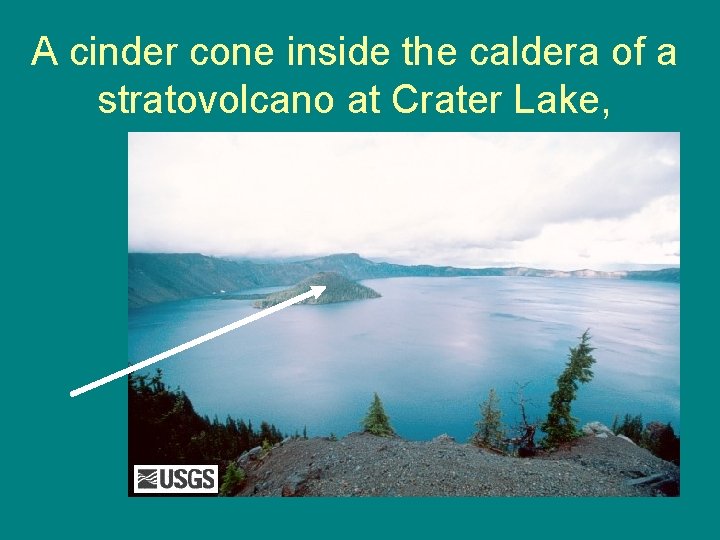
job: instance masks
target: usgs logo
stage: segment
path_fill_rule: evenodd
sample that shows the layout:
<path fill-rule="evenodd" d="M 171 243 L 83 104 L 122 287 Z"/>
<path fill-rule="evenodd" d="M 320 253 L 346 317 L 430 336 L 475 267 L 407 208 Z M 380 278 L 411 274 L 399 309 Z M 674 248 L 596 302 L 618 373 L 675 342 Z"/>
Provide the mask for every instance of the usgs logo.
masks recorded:
<path fill-rule="evenodd" d="M 134 493 L 139 494 L 170 493 L 201 494 L 218 493 L 218 465 L 134 465 Z"/>

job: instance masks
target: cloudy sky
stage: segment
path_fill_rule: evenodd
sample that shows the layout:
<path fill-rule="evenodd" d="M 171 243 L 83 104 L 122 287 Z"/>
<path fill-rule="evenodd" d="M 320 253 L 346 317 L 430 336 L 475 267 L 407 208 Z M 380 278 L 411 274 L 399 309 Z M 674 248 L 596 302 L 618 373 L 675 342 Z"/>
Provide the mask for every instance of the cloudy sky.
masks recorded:
<path fill-rule="evenodd" d="M 679 134 L 635 133 L 130 133 L 129 138 L 128 251 L 181 252 L 258 257 L 311 256 L 353 251 L 371 259 L 405 263 L 449 264 L 459 266 L 520 265 L 560 269 L 604 269 L 635 268 L 639 265 L 676 265 L 680 263 L 680 221 Z"/>

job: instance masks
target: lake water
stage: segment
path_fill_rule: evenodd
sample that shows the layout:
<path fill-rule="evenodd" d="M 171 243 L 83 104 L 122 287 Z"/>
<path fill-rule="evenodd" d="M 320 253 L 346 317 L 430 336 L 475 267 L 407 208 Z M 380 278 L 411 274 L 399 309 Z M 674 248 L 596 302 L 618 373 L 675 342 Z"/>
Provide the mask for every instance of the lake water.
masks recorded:
<path fill-rule="evenodd" d="M 676 284 L 611 280 L 481 277 L 477 278 L 398 278 L 363 281 L 383 295 L 380 299 L 316 306 L 294 306 L 159 363 L 167 385 L 182 387 L 200 414 L 249 418 L 257 427 L 264 418 L 288 434 L 307 426 L 309 435 L 341 435 L 357 430 L 375 391 L 379 393 L 396 431 L 405 438 L 423 440 L 445 432 L 463 441 L 471 435 L 482 402 L 492 386 L 498 391 L 506 423 L 517 422 L 517 406 L 511 401 L 518 383 L 528 383 L 525 391 L 530 419 L 546 415 L 548 398 L 567 360 L 568 350 L 589 327 L 595 348 L 594 380 L 580 388 L 572 413 L 583 423 L 597 419 L 610 425 L 615 414 L 642 414 L 644 420 L 671 421 L 677 432 L 680 427 L 680 287 Z M 134 363 L 256 312 L 251 301 L 204 298 L 156 305 L 129 311 L 128 335 L 129 361 Z"/>

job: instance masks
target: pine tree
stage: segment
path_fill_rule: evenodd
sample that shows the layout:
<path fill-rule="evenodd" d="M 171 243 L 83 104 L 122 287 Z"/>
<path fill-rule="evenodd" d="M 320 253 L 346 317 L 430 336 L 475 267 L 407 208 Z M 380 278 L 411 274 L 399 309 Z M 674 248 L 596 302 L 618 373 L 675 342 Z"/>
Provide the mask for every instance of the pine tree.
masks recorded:
<path fill-rule="evenodd" d="M 374 398 L 365 417 L 362 422 L 363 431 L 378 436 L 390 436 L 394 435 L 394 431 L 390 424 L 389 417 L 385 412 L 381 401 L 377 393 L 374 393 Z"/>
<path fill-rule="evenodd" d="M 250 449 L 251 445 L 250 438 L 250 433 L 248 427 L 242 419 L 238 422 L 238 430 L 239 446 L 238 451 L 241 453 L 245 451 Z"/>
<path fill-rule="evenodd" d="M 505 450 L 504 435 L 501 419 L 502 415 L 499 405 L 499 399 L 494 388 L 491 388 L 488 394 L 488 399 L 480 405 L 481 418 L 476 424 L 477 431 L 472 438 L 472 442 L 478 446 L 500 450 Z"/>
<path fill-rule="evenodd" d="M 591 353 L 595 349 L 589 345 L 591 337 L 587 329 L 581 337 L 578 346 L 571 348 L 568 357 L 568 361 L 564 370 L 557 380 L 557 389 L 551 396 L 549 404 L 550 408 L 546 421 L 541 426 L 547 435 L 543 442 L 547 446 L 551 447 L 573 440 L 579 436 L 576 424 L 577 420 L 571 416 L 571 403 L 575 400 L 579 383 L 587 383 L 592 379 L 593 373 L 590 368 L 596 361 Z"/>
<path fill-rule="evenodd" d="M 641 415 L 632 416 L 631 414 L 626 414 L 622 423 L 612 431 L 617 435 L 623 435 L 629 438 L 637 444 L 640 444 L 643 435 L 644 425 Z"/>
<path fill-rule="evenodd" d="M 260 430 L 259 437 L 261 441 L 268 441 L 269 444 L 273 440 L 273 436 L 270 424 L 266 421 L 262 421 L 260 426 Z"/>

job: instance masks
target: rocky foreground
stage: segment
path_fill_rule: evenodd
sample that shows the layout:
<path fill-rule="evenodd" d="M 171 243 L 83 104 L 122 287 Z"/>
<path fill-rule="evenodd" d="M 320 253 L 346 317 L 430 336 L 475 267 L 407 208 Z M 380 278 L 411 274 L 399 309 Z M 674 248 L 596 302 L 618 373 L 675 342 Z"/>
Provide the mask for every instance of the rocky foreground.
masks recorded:
<path fill-rule="evenodd" d="M 265 453 L 258 448 L 245 453 L 237 462 L 246 471 L 247 477 L 241 496 L 484 496 L 662 496 L 679 494 L 679 467 L 654 456 L 625 438 L 615 436 L 603 426 L 598 430 L 586 429 L 590 434 L 579 439 L 572 445 L 554 452 L 527 459 L 499 455 L 468 444 L 458 444 L 450 437 L 440 436 L 428 442 L 412 442 L 397 437 L 383 438 L 367 434 L 353 433 L 340 440 L 321 438 L 287 440 Z"/>

